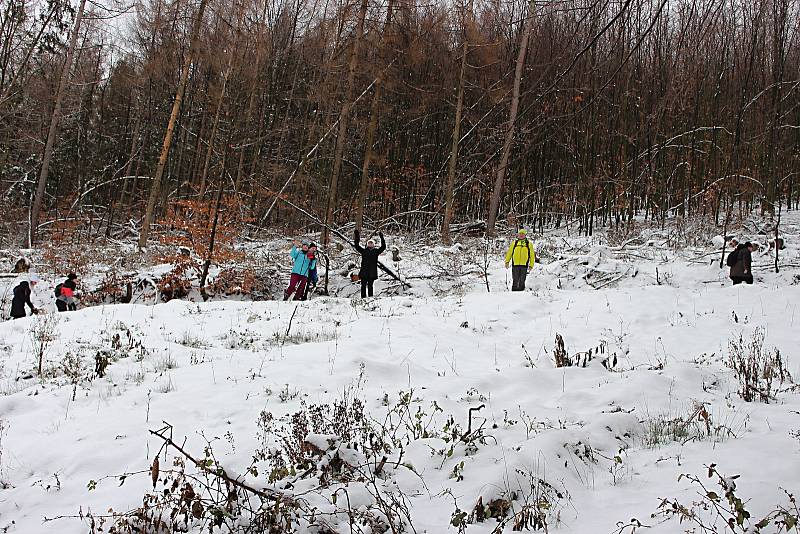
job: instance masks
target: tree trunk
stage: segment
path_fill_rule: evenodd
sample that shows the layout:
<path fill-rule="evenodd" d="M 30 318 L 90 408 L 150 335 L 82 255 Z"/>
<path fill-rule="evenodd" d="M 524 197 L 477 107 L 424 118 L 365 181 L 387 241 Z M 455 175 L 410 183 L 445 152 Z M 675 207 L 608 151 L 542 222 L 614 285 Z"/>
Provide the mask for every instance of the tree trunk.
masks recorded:
<path fill-rule="evenodd" d="M 775 236 L 774 237 L 775 258 L 774 262 L 775 274 L 779 273 L 779 263 L 780 245 L 783 243 L 779 236 L 779 230 L 781 218 L 782 203 L 779 200 L 777 219 L 774 232 Z"/>
<path fill-rule="evenodd" d="M 460 130 L 463 107 L 464 87 L 464 81 L 467 63 L 467 58 L 469 47 L 469 42 L 466 29 L 466 19 L 464 25 L 462 53 L 454 126 L 452 132 L 452 142 L 445 191 L 445 210 L 442 222 L 441 231 L 441 239 L 446 246 L 451 244 L 449 228 L 453 213 L 453 207 L 454 195 L 453 193 L 460 138 Z"/>
<path fill-rule="evenodd" d="M 349 64 L 349 69 L 344 101 L 340 112 L 338 133 L 335 150 L 333 168 L 330 183 L 327 206 L 321 239 L 322 245 L 328 245 L 330 233 L 328 227 L 334 223 L 333 218 L 336 207 L 339 176 L 340 175 L 349 116 L 352 104 L 351 102 L 356 68 L 357 68 L 360 45 L 364 29 L 364 23 L 368 5 L 367 0 L 362 0 L 358 16 L 355 38 Z"/>
<path fill-rule="evenodd" d="M 77 40 L 84 12 L 86 0 L 80 0 L 72 30 L 65 60 L 62 70 L 51 119 L 50 125 L 43 155 L 41 171 L 38 179 L 37 186 L 31 209 L 29 235 L 29 246 L 33 246 L 36 241 L 40 215 L 45 193 L 57 132 L 61 114 L 61 108 L 64 95 L 69 78 L 75 52 Z"/>
<path fill-rule="evenodd" d="M 233 62 L 235 46 L 230 46 L 228 61 L 223 77 L 212 126 L 207 148 L 202 172 L 200 180 L 199 193 L 199 198 L 202 199 L 205 194 L 206 185 L 209 167 L 213 151 L 215 139 L 218 130 L 220 117 L 226 91 L 228 80 L 233 68 Z"/>
<path fill-rule="evenodd" d="M 131 171 L 138 151 L 142 149 L 139 142 L 141 123 L 141 115 L 137 113 L 137 117 L 135 121 L 131 142 L 131 150 L 123 172 L 123 181 L 119 199 L 119 204 L 124 204 L 126 192 L 128 188 L 128 184 L 131 179 Z"/>
<path fill-rule="evenodd" d="M 138 242 L 139 250 L 143 249 L 146 245 L 154 214 L 154 210 L 158 195 L 174 133 L 175 127 L 180 110 L 190 71 L 192 61 L 196 48 L 204 13 L 208 0 L 201 0 L 193 25 L 189 51 L 185 59 L 170 117 L 167 127 L 162 148 L 153 181 Z"/>
<path fill-rule="evenodd" d="M 214 214 L 209 241 L 209 247 L 199 283 L 202 296 L 205 301 L 208 298 L 205 287 L 209 270 L 213 257 L 215 243 L 222 196 L 225 184 L 225 163 L 223 159 L 221 178 L 216 198 L 215 205 Z"/>
<path fill-rule="evenodd" d="M 496 235 L 495 226 L 505 181 L 506 173 L 515 132 L 515 125 L 519 106 L 521 81 L 531 32 L 535 15 L 535 1 L 530 2 L 528 15 L 523 26 L 519 51 L 516 62 L 510 110 L 505 139 L 490 201 L 487 225 L 487 235 L 492 236 Z"/>
<path fill-rule="evenodd" d="M 379 74 L 375 82 L 375 87 L 372 100 L 370 114 L 370 121 L 368 126 L 364 159 L 356 204 L 356 212 L 355 221 L 356 229 L 360 232 L 362 228 L 364 211 L 369 183 L 369 171 L 374 155 L 373 144 L 374 146 L 374 138 L 377 127 L 383 78 L 386 70 L 382 70 Z M 394 0 L 388 0 L 387 13 L 382 39 L 385 46 L 386 34 L 389 30 L 391 19 L 393 12 L 393 4 Z"/>

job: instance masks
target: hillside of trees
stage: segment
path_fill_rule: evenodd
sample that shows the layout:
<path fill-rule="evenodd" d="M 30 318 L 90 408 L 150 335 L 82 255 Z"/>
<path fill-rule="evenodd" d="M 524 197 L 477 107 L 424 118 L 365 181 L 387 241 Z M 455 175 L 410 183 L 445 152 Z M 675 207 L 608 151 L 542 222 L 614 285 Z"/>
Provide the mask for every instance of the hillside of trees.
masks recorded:
<path fill-rule="evenodd" d="M 134 235 L 142 246 L 182 211 L 206 205 L 205 213 L 234 217 L 248 230 L 295 228 L 310 222 L 298 207 L 335 227 L 350 221 L 367 227 L 388 219 L 397 231 L 439 228 L 446 243 L 450 223 L 484 221 L 489 234 L 496 232 L 495 221 L 522 221 L 539 228 L 573 222 L 580 231 L 627 222 L 637 213 L 657 222 L 671 216 L 707 216 L 720 225 L 740 212 L 798 207 L 800 191 L 800 3 L 790 0 L 483 0 L 423 3 L 417 0 L 140 0 L 132 5 L 99 4 L 92 0 L 6 0 L 0 9 L 0 175 L 4 205 L 2 239 L 6 245 L 36 244 L 58 228 L 80 229 L 96 235 Z"/>

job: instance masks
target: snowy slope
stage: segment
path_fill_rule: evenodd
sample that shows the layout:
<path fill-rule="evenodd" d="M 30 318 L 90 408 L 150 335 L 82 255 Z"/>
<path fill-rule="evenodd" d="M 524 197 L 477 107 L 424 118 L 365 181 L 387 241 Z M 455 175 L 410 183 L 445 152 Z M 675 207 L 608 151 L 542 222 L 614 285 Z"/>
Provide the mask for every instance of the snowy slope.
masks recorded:
<path fill-rule="evenodd" d="M 800 491 L 800 442 L 789 433 L 800 428 L 800 394 L 786 390 L 773 404 L 745 403 L 736 393 L 738 385 L 725 363 L 730 339 L 764 328 L 767 346 L 780 348 L 794 377 L 800 377 L 800 355 L 797 351 L 800 286 L 790 284 L 794 272 L 768 274 L 764 257 L 758 285 L 731 287 L 724 273 L 706 261 L 692 263 L 693 250 L 666 257 L 642 252 L 626 263 L 607 251 L 587 247 L 584 260 L 550 258 L 536 269 L 525 294 L 507 293 L 502 265 L 495 256 L 490 271 L 491 293 L 477 272 L 463 277 L 458 289 L 434 287 L 420 279 L 408 293 L 365 302 L 324 296 L 301 304 L 277 302 L 184 302 L 96 307 L 57 316 L 56 337 L 45 356 L 45 380 L 36 379 L 31 329 L 41 328 L 42 317 L 0 323 L 1 452 L 0 528 L 13 532 L 86 532 L 86 524 L 75 518 L 44 522 L 42 518 L 135 508 L 151 485 L 147 469 L 161 443 L 147 432 L 170 423 L 188 450 L 200 451 L 209 439 L 227 468 L 240 473 L 247 469 L 258 440 L 256 422 L 263 409 L 279 416 L 295 412 L 305 403 L 332 402 L 353 385 L 376 418 L 404 392 L 412 391 L 418 405 L 428 410 L 434 400 L 441 409 L 432 425 L 440 428 L 450 413 L 466 429 L 468 409 L 486 405 L 473 418 L 487 438 L 473 448 L 459 444 L 449 458 L 436 453 L 445 446 L 434 438 L 414 441 L 403 454 L 408 468 L 395 474 L 397 484 L 409 496 L 416 532 L 457 532 L 450 522 L 457 507 L 470 513 L 479 497 L 485 502 L 530 487 L 529 477 L 544 479 L 565 496 L 549 521 L 550 532 L 611 533 L 633 516 L 654 527 L 647 532 L 681 532 L 679 523 L 650 517 L 662 498 L 677 497 L 689 503 L 697 494 L 680 473 L 702 474 L 712 461 L 725 474 L 741 474 L 738 487 L 756 516 L 767 512 L 784 498 L 780 488 Z M 687 417 L 702 403 L 717 430 L 709 438 L 648 445 L 652 421 Z M 603 355 L 618 359 L 610 372 L 595 359 L 584 368 L 554 368 L 554 335 L 562 335 L 569 355 L 603 346 Z M 83 363 L 82 377 L 90 377 L 98 351 L 112 358 L 105 377 L 73 383 L 64 371 L 64 355 Z M 625 274 L 624 279 L 595 291 L 580 274 L 587 264 Z M 468 525 L 467 533 L 493 532 L 496 521 Z M 121 486 L 116 475 L 135 472 Z"/>

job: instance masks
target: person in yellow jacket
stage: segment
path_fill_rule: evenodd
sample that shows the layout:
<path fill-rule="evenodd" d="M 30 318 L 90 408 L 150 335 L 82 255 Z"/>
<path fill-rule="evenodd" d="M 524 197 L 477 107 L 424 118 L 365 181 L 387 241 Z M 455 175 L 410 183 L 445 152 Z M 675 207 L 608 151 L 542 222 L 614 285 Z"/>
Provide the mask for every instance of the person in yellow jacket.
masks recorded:
<path fill-rule="evenodd" d="M 511 265 L 512 273 L 512 291 L 524 291 L 527 274 L 529 274 L 535 263 L 535 248 L 531 242 L 527 239 L 527 230 L 520 229 L 515 240 L 511 244 L 505 256 L 505 268 L 508 269 Z"/>

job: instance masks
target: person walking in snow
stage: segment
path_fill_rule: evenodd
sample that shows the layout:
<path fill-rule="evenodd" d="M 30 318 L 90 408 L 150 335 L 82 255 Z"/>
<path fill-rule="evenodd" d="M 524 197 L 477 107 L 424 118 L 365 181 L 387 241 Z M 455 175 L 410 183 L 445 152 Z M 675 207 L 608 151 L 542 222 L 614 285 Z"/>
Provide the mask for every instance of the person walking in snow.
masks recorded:
<path fill-rule="evenodd" d="M 743 282 L 747 284 L 753 284 L 754 280 L 751 269 L 752 257 L 752 252 L 755 246 L 749 241 L 743 244 L 739 244 L 734 251 L 732 251 L 727 263 L 731 266 L 729 278 L 733 281 L 733 285 L 737 285 Z"/>
<path fill-rule="evenodd" d="M 29 281 L 23 280 L 14 288 L 13 293 L 10 316 L 14 319 L 22 318 L 26 317 L 25 304 L 29 307 L 32 314 L 38 314 L 38 309 L 32 303 L 30 299 L 32 288 L 38 283 L 39 279 L 35 274 L 30 276 Z"/>
<path fill-rule="evenodd" d="M 521 228 L 518 232 L 517 237 L 510 246 L 505 256 L 505 268 L 508 269 L 511 265 L 512 275 L 512 291 L 524 291 L 527 274 L 532 270 L 535 262 L 535 254 L 533 245 L 527 238 L 527 230 Z"/>
<path fill-rule="evenodd" d="M 372 297 L 374 292 L 374 283 L 378 276 L 378 268 L 379 256 L 386 250 L 386 243 L 382 232 L 378 232 L 381 243 L 380 247 L 375 248 L 375 241 L 372 239 L 367 240 L 366 248 L 360 246 L 360 234 L 358 230 L 355 230 L 354 237 L 354 246 L 357 252 L 361 253 L 361 265 L 359 273 L 359 278 L 361 282 L 361 297 L 365 298 L 368 296 Z"/>
<path fill-rule="evenodd" d="M 305 289 L 308 279 L 309 272 L 316 267 L 315 253 L 311 251 L 316 251 L 316 245 L 305 242 L 301 244 L 298 240 L 294 240 L 290 255 L 293 260 L 293 267 L 288 288 L 284 292 L 284 301 L 287 301 L 294 293 L 294 300 L 300 301 L 305 293 Z"/>
<path fill-rule="evenodd" d="M 55 287 L 56 305 L 59 312 L 74 311 L 77 309 L 76 295 L 78 276 L 74 273 L 70 273 L 67 277 L 65 281 Z"/>

